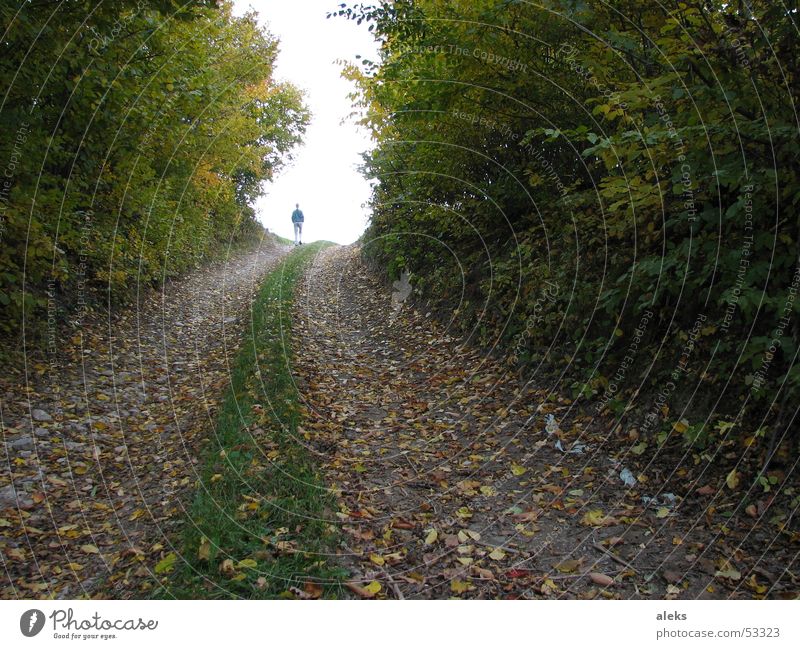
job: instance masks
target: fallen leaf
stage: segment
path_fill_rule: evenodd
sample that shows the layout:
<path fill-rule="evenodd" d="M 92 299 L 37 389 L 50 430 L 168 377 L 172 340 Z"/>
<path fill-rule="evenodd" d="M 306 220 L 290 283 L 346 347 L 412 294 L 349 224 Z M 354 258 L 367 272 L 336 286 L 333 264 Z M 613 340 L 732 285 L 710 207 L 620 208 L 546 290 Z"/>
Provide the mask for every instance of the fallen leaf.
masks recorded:
<path fill-rule="evenodd" d="M 378 582 L 373 580 L 364 588 L 366 591 L 374 596 L 381 591 L 381 584 Z"/>
<path fill-rule="evenodd" d="M 165 574 L 170 572 L 174 569 L 174 565 L 177 559 L 177 555 L 171 552 L 165 556 L 162 560 L 157 563 L 154 569 L 156 574 Z"/>
<path fill-rule="evenodd" d="M 733 568 L 730 568 L 726 570 L 719 570 L 715 573 L 715 577 L 730 579 L 734 581 L 737 581 L 741 579 L 741 573 L 737 570 Z"/>
<path fill-rule="evenodd" d="M 424 541 L 426 545 L 430 545 L 436 542 L 438 535 L 437 531 L 435 529 L 431 529 L 426 536 Z"/>
<path fill-rule="evenodd" d="M 377 590 L 374 592 L 354 582 L 346 582 L 346 586 L 352 591 L 358 595 L 363 598 L 369 599 L 374 598 L 375 594 L 379 591 L 381 587 L 379 583 L 375 582 L 371 582 L 371 584 L 377 584 Z"/>
<path fill-rule="evenodd" d="M 257 561 L 253 559 L 245 559 L 238 562 L 236 566 L 237 569 L 253 569 L 257 567 Z"/>
<path fill-rule="evenodd" d="M 614 579 L 611 577 L 604 574 L 595 572 L 591 572 L 589 575 L 590 578 L 594 583 L 604 587 L 610 586 L 614 584 Z"/>
<path fill-rule="evenodd" d="M 89 544 L 84 544 L 86 545 L 81 545 L 80 548 L 84 553 L 91 554 L 99 554 L 99 550 L 95 545 Z"/>
<path fill-rule="evenodd" d="M 211 545 L 209 540 L 204 536 L 201 539 L 200 544 L 198 550 L 198 560 L 209 560 L 211 552 Z"/>
<path fill-rule="evenodd" d="M 573 559 L 569 560 L 566 560 L 559 563 L 554 566 L 559 572 L 566 573 L 571 573 L 581 566 L 582 560 L 578 559 Z"/>
<path fill-rule="evenodd" d="M 471 582 L 467 581 L 463 581 L 456 579 L 452 579 L 450 586 L 452 592 L 456 594 L 462 594 L 475 588 Z"/>
<path fill-rule="evenodd" d="M 506 557 L 506 553 L 502 549 L 498 547 L 493 550 L 488 556 L 492 559 L 496 561 L 502 560 Z"/>
<path fill-rule="evenodd" d="M 597 509 L 595 510 L 591 510 L 586 513 L 581 520 L 582 524 L 589 526 L 598 527 L 613 525 L 617 523 L 616 519 L 605 515 L 601 510 Z"/>

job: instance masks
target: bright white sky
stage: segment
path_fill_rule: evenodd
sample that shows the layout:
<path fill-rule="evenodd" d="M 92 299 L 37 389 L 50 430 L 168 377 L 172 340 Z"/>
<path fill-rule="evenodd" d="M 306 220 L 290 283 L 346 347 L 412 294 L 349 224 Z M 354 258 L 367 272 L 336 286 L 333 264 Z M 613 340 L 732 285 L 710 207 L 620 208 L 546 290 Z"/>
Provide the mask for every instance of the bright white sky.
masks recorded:
<path fill-rule="evenodd" d="M 290 81 L 306 92 L 306 102 L 312 113 L 312 120 L 305 137 L 305 144 L 296 151 L 295 161 L 266 186 L 267 193 L 256 205 L 260 220 L 269 230 L 293 240 L 293 230 L 290 217 L 296 202 L 305 214 L 303 241 L 328 240 L 343 244 L 352 243 L 361 235 L 367 223 L 368 213 L 364 206 L 370 194 L 370 185 L 355 167 L 361 162 L 359 154 L 370 148 L 369 136 L 349 119 L 342 123 L 353 109 L 348 96 L 353 84 L 341 78 L 341 66 L 333 62 L 338 59 L 354 61 L 356 53 L 375 61 L 377 46 L 365 25 L 339 18 L 326 19 L 327 12 L 335 10 L 343 0 L 235 0 L 236 11 L 240 14 L 252 8 L 258 12 L 260 22 L 280 40 L 280 53 L 277 60 L 276 79 Z"/>

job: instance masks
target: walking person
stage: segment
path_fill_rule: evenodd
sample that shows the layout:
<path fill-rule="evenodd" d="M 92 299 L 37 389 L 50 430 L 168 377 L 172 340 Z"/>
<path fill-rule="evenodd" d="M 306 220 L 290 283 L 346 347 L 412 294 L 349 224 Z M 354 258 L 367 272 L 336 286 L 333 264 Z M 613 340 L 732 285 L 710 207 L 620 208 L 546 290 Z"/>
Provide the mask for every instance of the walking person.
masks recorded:
<path fill-rule="evenodd" d="M 302 245 L 302 228 L 304 221 L 304 217 L 303 213 L 299 208 L 299 204 L 296 204 L 296 209 L 292 213 L 291 217 L 294 227 L 295 245 Z"/>

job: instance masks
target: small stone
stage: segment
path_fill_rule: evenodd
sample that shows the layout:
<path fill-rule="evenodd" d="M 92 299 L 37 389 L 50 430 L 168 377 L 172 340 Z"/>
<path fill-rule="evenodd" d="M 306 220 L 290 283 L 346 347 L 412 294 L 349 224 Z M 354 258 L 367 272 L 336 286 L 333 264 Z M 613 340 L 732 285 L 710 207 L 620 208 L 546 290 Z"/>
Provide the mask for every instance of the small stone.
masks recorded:
<path fill-rule="evenodd" d="M 34 448 L 34 443 L 33 438 L 29 436 L 24 436 L 26 437 L 19 438 L 8 443 L 9 447 L 15 450 L 30 450 Z"/>
<path fill-rule="evenodd" d="M 4 506 L 16 503 L 16 491 L 13 485 L 9 485 L 0 489 L 0 505 Z"/>
<path fill-rule="evenodd" d="M 34 432 L 37 437 L 48 437 L 50 436 L 50 432 L 47 428 L 37 427 Z"/>
<path fill-rule="evenodd" d="M 52 421 L 52 417 L 48 413 L 41 409 L 33 409 L 32 416 L 35 421 L 43 422 L 47 422 Z"/>

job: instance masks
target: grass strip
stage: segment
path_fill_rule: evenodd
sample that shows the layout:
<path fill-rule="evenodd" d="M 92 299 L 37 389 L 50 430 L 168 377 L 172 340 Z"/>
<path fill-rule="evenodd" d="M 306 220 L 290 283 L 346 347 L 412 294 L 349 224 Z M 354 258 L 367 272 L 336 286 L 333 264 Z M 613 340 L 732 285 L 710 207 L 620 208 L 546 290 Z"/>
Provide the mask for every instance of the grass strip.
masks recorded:
<path fill-rule="evenodd" d="M 156 597 L 197 598 L 274 598 L 310 594 L 337 597 L 344 574 L 326 559 L 335 542 L 335 529 L 323 521 L 323 512 L 331 503 L 315 465 L 296 435 L 300 411 L 297 391 L 291 375 L 291 317 L 295 288 L 309 262 L 328 243 L 317 243 L 295 248 L 265 280 L 254 303 L 251 335 L 240 352 L 231 376 L 231 387 L 218 416 L 215 433 L 203 458 L 200 480 L 183 536 L 180 556 L 168 555 L 155 567 L 163 576 Z"/>

